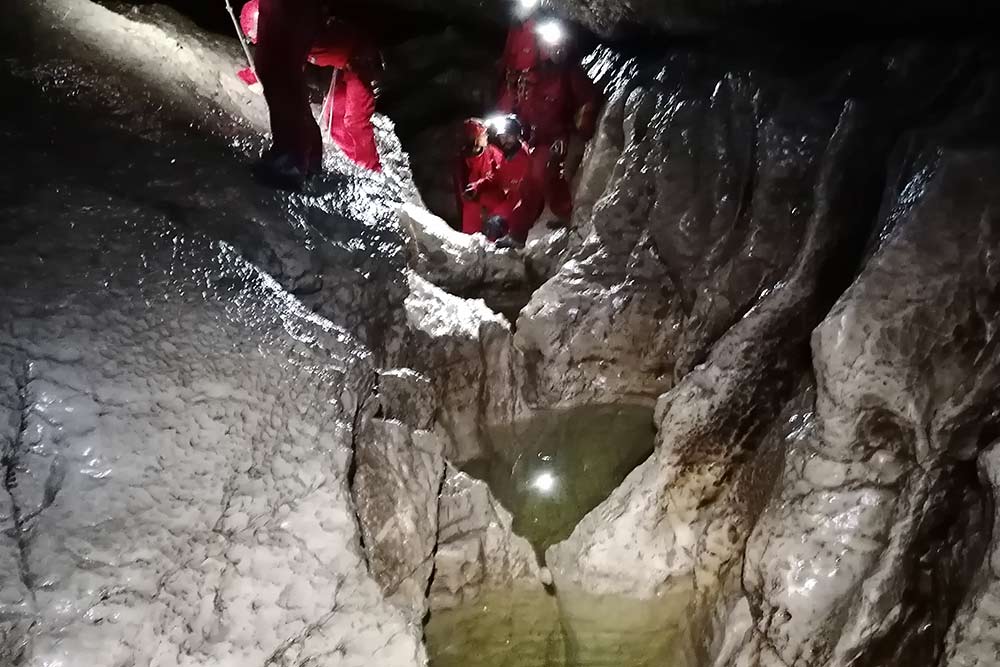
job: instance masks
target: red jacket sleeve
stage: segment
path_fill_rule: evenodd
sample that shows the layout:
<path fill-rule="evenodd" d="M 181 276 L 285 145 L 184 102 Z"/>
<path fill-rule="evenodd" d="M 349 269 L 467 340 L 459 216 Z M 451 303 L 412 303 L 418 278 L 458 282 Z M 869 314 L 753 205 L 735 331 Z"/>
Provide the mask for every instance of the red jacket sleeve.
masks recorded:
<path fill-rule="evenodd" d="M 247 67 L 239 71 L 237 75 L 241 80 L 249 86 L 251 86 L 259 82 L 254 72 L 251 68 Z"/>

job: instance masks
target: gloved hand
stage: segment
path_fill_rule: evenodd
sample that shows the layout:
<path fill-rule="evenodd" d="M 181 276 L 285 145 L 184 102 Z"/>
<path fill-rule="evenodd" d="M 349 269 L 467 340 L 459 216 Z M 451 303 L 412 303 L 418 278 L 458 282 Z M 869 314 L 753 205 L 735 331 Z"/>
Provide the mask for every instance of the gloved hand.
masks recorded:
<path fill-rule="evenodd" d="M 551 154 L 553 157 L 553 159 L 565 157 L 567 150 L 567 145 L 565 140 L 559 139 L 554 142 L 551 146 Z"/>
<path fill-rule="evenodd" d="M 503 216 L 497 215 L 493 215 L 486 219 L 483 226 L 483 233 L 490 241 L 494 241 L 506 235 L 508 231 L 508 225 L 507 221 Z"/>
<path fill-rule="evenodd" d="M 478 195 L 476 186 L 472 184 L 468 184 L 464 189 L 462 195 L 464 199 L 468 201 L 472 201 L 476 199 Z"/>
<path fill-rule="evenodd" d="M 247 67 L 237 72 L 237 75 L 243 82 L 249 86 L 253 86 L 253 85 L 258 83 L 258 79 L 254 72 L 251 68 Z"/>

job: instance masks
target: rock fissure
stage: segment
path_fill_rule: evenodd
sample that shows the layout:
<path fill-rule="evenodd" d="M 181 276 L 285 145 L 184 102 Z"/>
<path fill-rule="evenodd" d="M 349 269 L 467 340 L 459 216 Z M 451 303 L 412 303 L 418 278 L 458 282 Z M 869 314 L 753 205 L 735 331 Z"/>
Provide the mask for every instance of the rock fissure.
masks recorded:
<path fill-rule="evenodd" d="M 13 536 L 17 549 L 17 571 L 22 584 L 33 600 L 36 594 L 35 578 L 31 569 L 31 537 L 34 526 L 31 522 L 31 512 L 26 512 L 18 493 L 19 475 L 23 474 L 23 457 L 30 446 L 27 442 L 30 418 L 32 411 L 33 401 L 30 394 L 31 372 L 31 363 L 27 359 L 19 363 L 13 362 L 11 372 L 14 382 L 14 402 L 13 411 L 16 416 L 13 432 L 7 437 L 0 462 L 3 468 L 3 485 L 9 500 L 11 525 L 6 532 Z M 41 507 L 35 513 L 40 513 Z"/>

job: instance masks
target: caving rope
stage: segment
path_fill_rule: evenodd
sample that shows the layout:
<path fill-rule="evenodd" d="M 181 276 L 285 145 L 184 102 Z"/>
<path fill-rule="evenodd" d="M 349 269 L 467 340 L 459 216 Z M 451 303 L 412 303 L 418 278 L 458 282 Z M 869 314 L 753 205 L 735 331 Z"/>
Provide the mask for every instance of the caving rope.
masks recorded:
<path fill-rule="evenodd" d="M 257 76 L 254 61 L 239 22 L 232 7 L 230 0 L 225 0 L 226 8 L 231 18 L 250 68 L 256 78 Z"/>

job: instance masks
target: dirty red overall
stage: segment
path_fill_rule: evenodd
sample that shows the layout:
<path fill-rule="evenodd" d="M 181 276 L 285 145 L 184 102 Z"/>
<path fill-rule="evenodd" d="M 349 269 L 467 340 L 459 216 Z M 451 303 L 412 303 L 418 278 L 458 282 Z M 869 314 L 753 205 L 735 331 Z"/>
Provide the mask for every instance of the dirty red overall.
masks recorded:
<path fill-rule="evenodd" d="M 545 192 L 545 199 L 553 213 L 561 218 L 568 218 L 572 212 L 572 197 L 569 184 L 564 173 L 565 149 L 571 137 L 575 135 L 586 141 L 593 136 L 598 95 L 595 87 L 579 64 L 544 63 L 529 75 L 525 95 L 518 106 L 521 118 L 532 130 L 533 151 L 532 181 Z M 560 143 L 564 150 L 557 154 L 552 148 Z"/>
<path fill-rule="evenodd" d="M 523 99 L 527 74 L 537 67 L 540 59 L 536 31 L 536 22 L 531 18 L 512 27 L 509 31 L 500 65 L 502 73 L 497 105 L 498 110 L 510 113 L 518 113 L 519 100 Z"/>
<path fill-rule="evenodd" d="M 499 181 L 501 164 L 503 157 L 499 149 L 492 145 L 487 145 L 484 151 L 478 155 L 464 157 L 460 162 L 456 182 L 456 190 L 459 195 L 460 209 L 462 213 L 462 231 L 467 234 L 482 233 L 484 220 L 502 210 L 505 198 L 504 193 Z M 472 199 L 467 199 L 461 195 L 469 187 L 472 191 Z"/>
<path fill-rule="evenodd" d="M 317 66 L 338 68 L 339 72 L 331 77 L 331 85 L 323 105 L 322 124 L 333 140 L 355 163 L 377 172 L 381 169 L 372 120 L 375 109 L 375 96 L 370 82 L 363 80 L 350 66 L 351 59 L 360 54 L 377 57 L 374 47 L 359 31 L 344 23 L 323 24 L 326 17 L 319 0 L 260 0 L 258 17 L 258 1 L 251 0 L 241 12 L 241 26 L 252 42 L 258 42 L 257 67 L 271 116 L 274 150 L 289 153 L 310 170 L 319 169 L 322 159 L 322 139 L 312 128 L 316 125 L 309 104 L 303 68 L 307 61 Z M 247 68 L 238 74 L 248 85 L 257 82 L 252 72 Z M 314 23 L 307 27 L 303 17 L 313 17 Z"/>
<path fill-rule="evenodd" d="M 531 149 L 522 141 L 517 151 L 510 155 L 503 154 L 498 175 L 498 181 L 504 193 L 504 199 L 496 214 L 502 215 L 508 222 L 508 232 L 511 237 L 523 243 L 526 239 L 531 228 L 541 214 L 544 207 L 544 193 L 533 174 L 533 159 Z"/>
<path fill-rule="evenodd" d="M 382 170 L 372 122 L 376 101 L 371 82 L 364 80 L 351 66 L 352 60 L 359 56 L 378 57 L 370 41 L 355 28 L 344 23 L 337 22 L 321 34 L 318 42 L 309 54 L 309 62 L 317 66 L 337 68 L 337 72 L 332 76 L 330 88 L 324 102 L 321 120 L 322 126 L 350 159 L 361 166 L 378 172 Z"/>

